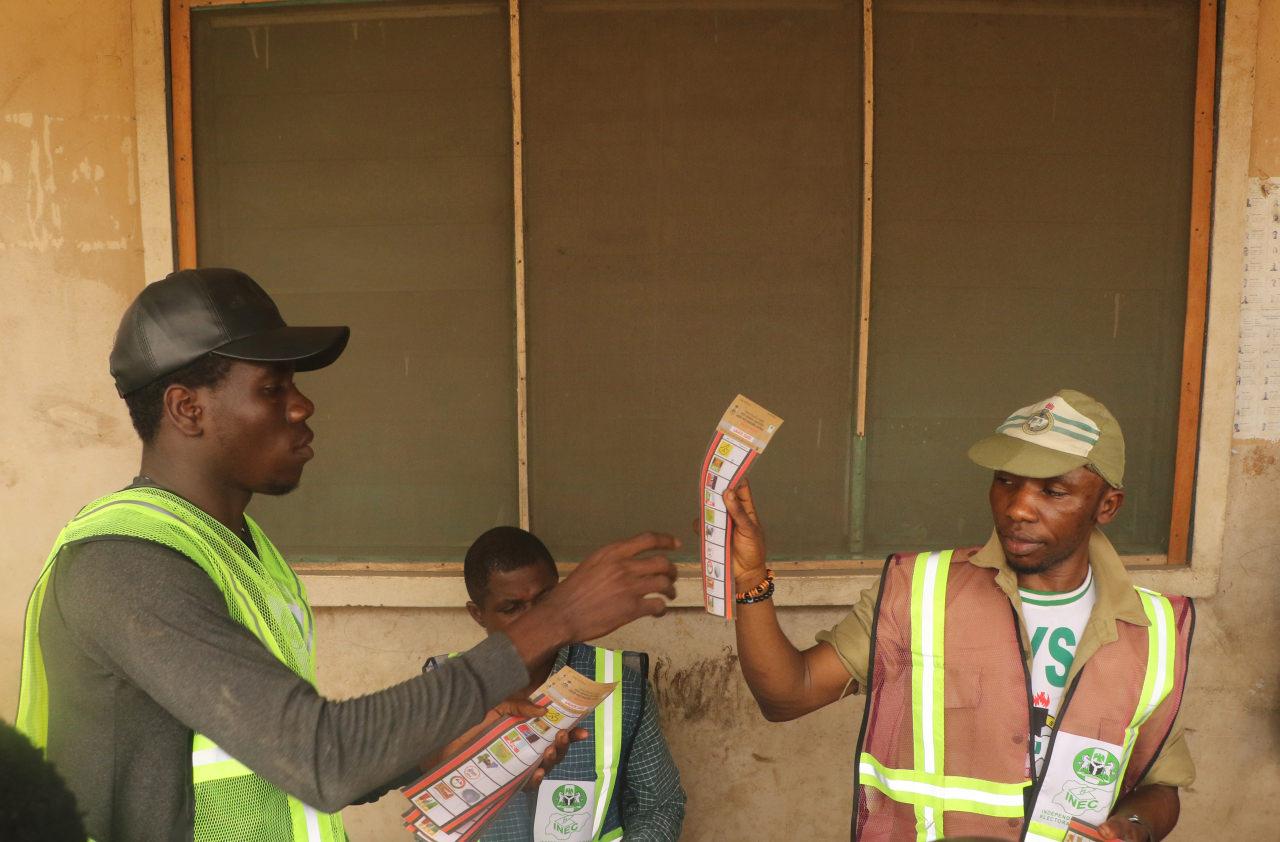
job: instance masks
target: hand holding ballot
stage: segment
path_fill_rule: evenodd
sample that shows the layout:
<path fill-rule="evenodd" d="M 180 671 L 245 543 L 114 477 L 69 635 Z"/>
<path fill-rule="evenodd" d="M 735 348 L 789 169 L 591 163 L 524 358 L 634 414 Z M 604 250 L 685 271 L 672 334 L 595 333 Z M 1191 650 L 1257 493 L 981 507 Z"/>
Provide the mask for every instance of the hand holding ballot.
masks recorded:
<path fill-rule="evenodd" d="M 405 825 L 420 839 L 436 842 L 466 842 L 476 836 L 518 790 L 541 778 L 551 754 L 563 755 L 563 749 L 543 748 L 562 741 L 567 748 L 569 732 L 575 731 L 578 721 L 618 688 L 617 682 L 594 682 L 566 666 L 549 677 L 530 699 L 542 713 L 531 717 L 522 716 L 529 709 L 521 706 L 519 715 L 500 715 L 495 709 L 481 727 L 447 749 L 444 761 L 418 781 L 402 789 L 413 805 L 404 815 Z"/>
<path fill-rule="evenodd" d="M 728 501 L 783 422 L 780 418 L 739 393 L 732 402 L 718 424 L 708 447 L 702 470 L 699 492 L 701 515 L 698 528 L 701 551 L 705 609 L 711 614 L 729 619 L 734 617 L 736 599 L 734 573 L 739 572 L 738 589 L 761 567 L 751 587 L 766 585 L 767 573 L 763 568 L 763 544 L 760 536 L 757 565 L 751 562 L 752 552 L 743 557 L 748 564 L 742 572 L 729 567 L 740 557 L 735 538 L 737 521 L 731 518 Z M 773 593 L 769 583 L 768 594 L 748 595 L 747 603 Z"/>
<path fill-rule="evenodd" d="M 500 703 L 487 713 L 481 722 L 447 745 L 441 751 L 421 763 L 422 772 L 427 772 L 439 765 L 442 759 L 452 757 L 458 754 L 481 734 L 492 728 L 498 720 L 508 718 L 523 720 L 539 719 L 545 716 L 548 709 L 525 698 L 511 698 Z M 552 744 L 543 753 L 541 764 L 524 786 L 525 789 L 536 789 L 547 772 L 563 760 L 570 743 L 588 738 L 588 731 L 583 728 L 574 728 L 557 732 Z"/>
<path fill-rule="evenodd" d="M 766 559 L 764 530 L 759 518 L 752 495 L 748 478 L 743 478 L 735 488 L 724 493 L 723 498 L 727 513 L 735 528 L 735 536 L 731 551 L 732 572 L 736 590 L 745 591 L 757 586 L 766 579 Z"/>

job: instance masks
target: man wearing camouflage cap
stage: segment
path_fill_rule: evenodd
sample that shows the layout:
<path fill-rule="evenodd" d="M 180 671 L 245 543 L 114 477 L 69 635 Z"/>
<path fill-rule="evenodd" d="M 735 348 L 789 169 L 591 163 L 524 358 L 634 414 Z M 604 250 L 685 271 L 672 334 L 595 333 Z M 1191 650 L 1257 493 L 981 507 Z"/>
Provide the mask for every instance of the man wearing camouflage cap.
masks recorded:
<path fill-rule="evenodd" d="M 1062 840 L 1071 821 L 1098 826 L 1100 837 L 1152 842 L 1171 832 L 1179 813 L 1178 788 L 1194 781 L 1194 767 L 1177 721 L 1195 615 L 1190 599 L 1135 588 L 1113 546 L 1099 528 L 1113 520 L 1124 501 L 1124 441 L 1118 422 L 1102 404 L 1077 391 L 1066 390 L 1017 411 L 968 451 L 973 462 L 994 472 L 989 497 L 995 529 L 985 546 L 889 556 L 878 586 L 867 589 L 848 616 L 802 652 L 780 630 L 771 597 L 760 518 L 746 483 L 724 500 L 736 527 L 733 557 L 736 588 L 742 593 L 736 629 L 743 674 L 767 719 L 793 720 L 865 687 L 867 706 L 857 750 L 851 837 L 872 842 L 971 836 L 1039 841 Z"/>

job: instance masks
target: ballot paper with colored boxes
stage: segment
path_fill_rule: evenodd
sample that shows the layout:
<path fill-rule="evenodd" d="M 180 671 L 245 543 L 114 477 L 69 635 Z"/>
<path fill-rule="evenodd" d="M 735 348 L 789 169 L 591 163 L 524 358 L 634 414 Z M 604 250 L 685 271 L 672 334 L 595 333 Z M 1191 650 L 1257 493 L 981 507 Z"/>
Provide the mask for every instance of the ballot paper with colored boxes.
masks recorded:
<path fill-rule="evenodd" d="M 569 730 L 616 690 L 618 682 L 594 682 L 567 666 L 553 673 L 529 698 L 547 711 L 537 718 L 504 717 L 486 727 L 463 748 L 420 779 L 401 789 L 413 806 L 403 814 L 406 829 L 427 842 L 466 842 L 476 836 L 540 766 L 543 755 L 560 732 Z"/>
<path fill-rule="evenodd" d="M 739 483 L 754 461 L 765 449 L 774 434 L 784 421 L 780 418 L 742 395 L 738 395 L 723 415 L 712 438 L 703 466 L 700 486 L 701 524 L 701 554 L 704 590 L 704 607 L 713 615 L 732 619 L 734 611 L 734 598 L 731 554 L 733 526 L 726 511 L 723 495 Z"/>

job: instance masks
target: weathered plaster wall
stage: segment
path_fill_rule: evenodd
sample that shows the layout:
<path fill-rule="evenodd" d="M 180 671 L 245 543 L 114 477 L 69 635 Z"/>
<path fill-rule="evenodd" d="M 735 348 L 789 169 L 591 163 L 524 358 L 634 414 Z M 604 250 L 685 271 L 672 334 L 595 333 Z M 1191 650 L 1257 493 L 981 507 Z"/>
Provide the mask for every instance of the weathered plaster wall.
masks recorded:
<path fill-rule="evenodd" d="M 16 699 L 22 605 L 56 529 L 81 502 L 129 477 L 137 455 L 126 417 L 105 373 L 105 355 L 119 311 L 144 282 L 139 230 L 133 63 L 129 0 L 97 3 L 91 16 L 77 0 L 0 1 L 0 337 L 6 365 L 0 367 L 0 523 L 0 715 L 10 719 Z M 852 749 L 861 710 L 860 700 L 847 701 L 795 724 L 769 725 L 759 718 L 735 668 L 730 628 L 695 611 L 682 609 L 622 631 L 610 643 L 649 650 L 659 658 L 655 677 L 668 733 L 691 795 L 686 840 L 737 840 L 760 836 L 752 811 L 769 797 L 768 826 L 786 838 L 824 840 L 846 839 Z M 1276 700 L 1280 670 L 1275 606 L 1280 599 L 1280 444 L 1237 441 L 1233 451 L 1224 563 L 1218 595 L 1201 601 L 1190 694 L 1184 716 L 1201 775 L 1184 800 L 1184 818 L 1173 838 L 1268 838 L 1280 815 L 1280 725 Z M 337 696 L 381 687 L 415 672 L 426 654 L 458 648 L 476 640 L 476 631 L 462 612 L 329 608 L 321 611 L 322 688 Z M 1263 0 L 1259 27 L 1251 173 L 1280 175 L 1280 59 L 1270 47 L 1280 40 L 1280 0 Z M 397 800 L 348 811 L 357 840 L 400 840 Z M 798 643 L 840 618 L 839 609 L 793 608 L 783 610 L 784 625 Z"/>
<path fill-rule="evenodd" d="M 130 7 L 128 2 L 99 3 L 91 12 L 78 0 L 0 1 L 0 350 L 0 536 L 0 715 L 9 720 L 15 708 L 23 607 L 53 536 L 86 497 L 127 480 L 136 458 L 133 433 L 106 371 L 106 354 L 120 311 L 143 282 L 138 213 Z"/>
<path fill-rule="evenodd" d="M 1196 756 L 1199 778 L 1184 800 L 1184 819 L 1177 838 L 1209 837 L 1228 830 L 1242 838 L 1273 838 L 1280 813 L 1280 710 L 1280 649 L 1275 642 L 1280 631 L 1280 480 L 1280 441 L 1237 440 L 1233 442 L 1223 563 L 1218 595 L 1198 601 L 1198 618 L 1188 700 L 1183 717 Z M 1280 54 L 1274 48 L 1280 38 L 1280 1 L 1264 0 L 1259 5 L 1253 119 L 1249 175 L 1265 178 L 1280 174 Z"/>
<path fill-rule="evenodd" d="M 1263 177 L 1280 176 L 1280 50 L 1276 49 L 1276 38 L 1280 33 L 1280 4 L 1270 0 L 1263 0 L 1259 5 L 1258 28 L 1258 47 L 1255 72 L 1255 93 L 1251 148 L 1251 174 Z"/>

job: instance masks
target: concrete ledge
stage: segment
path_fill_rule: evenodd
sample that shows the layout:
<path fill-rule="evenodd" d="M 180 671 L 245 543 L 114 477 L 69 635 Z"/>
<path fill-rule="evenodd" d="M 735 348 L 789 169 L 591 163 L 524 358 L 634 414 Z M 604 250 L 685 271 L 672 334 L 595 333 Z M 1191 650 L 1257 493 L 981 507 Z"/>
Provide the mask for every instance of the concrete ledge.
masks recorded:
<path fill-rule="evenodd" d="M 460 608 L 468 600 L 461 572 L 329 574 L 302 571 L 301 575 L 314 607 L 370 607 L 432 609 L 439 608 Z M 834 568 L 830 571 L 810 571 L 778 574 L 776 601 L 785 607 L 852 606 L 862 590 L 876 581 L 879 571 Z M 1131 571 L 1137 584 L 1160 591 L 1196 597 L 1212 596 L 1217 586 L 1217 564 L 1209 570 L 1187 567 L 1168 569 L 1156 567 L 1137 567 Z M 678 608 L 702 608 L 696 567 L 682 565 L 677 599 L 671 604 Z"/>

